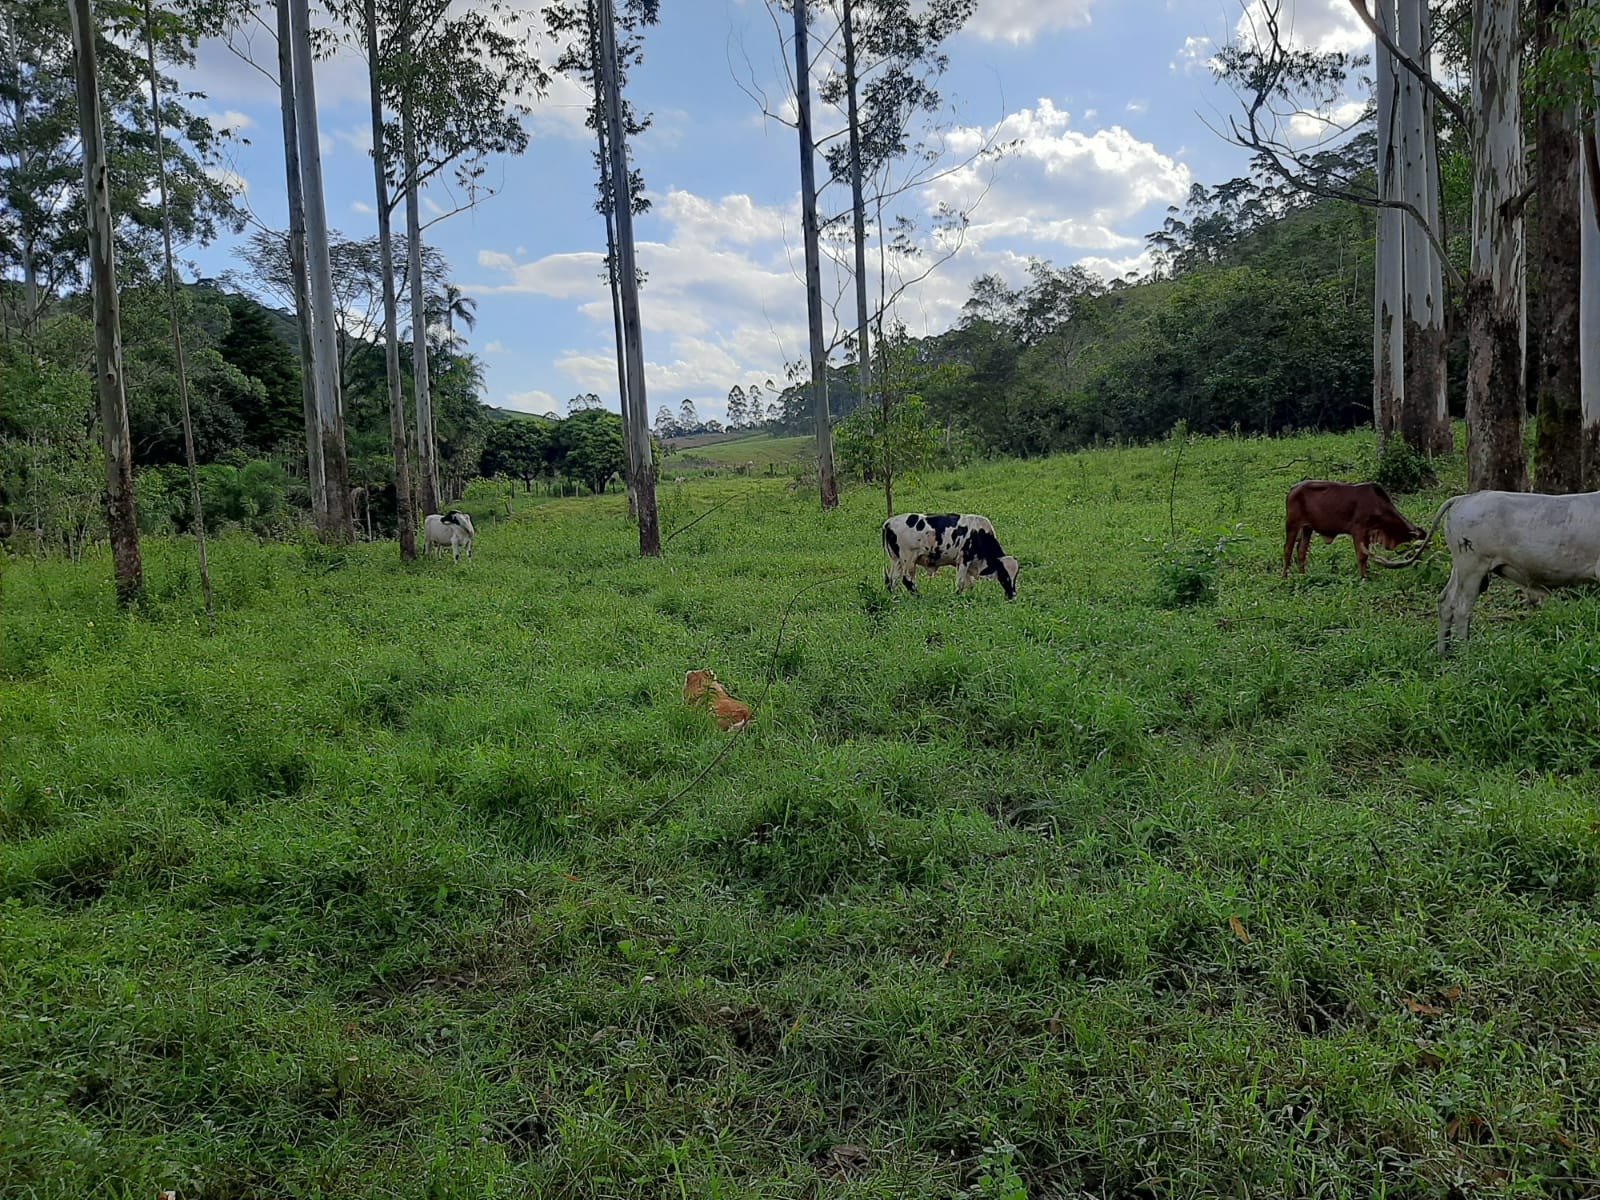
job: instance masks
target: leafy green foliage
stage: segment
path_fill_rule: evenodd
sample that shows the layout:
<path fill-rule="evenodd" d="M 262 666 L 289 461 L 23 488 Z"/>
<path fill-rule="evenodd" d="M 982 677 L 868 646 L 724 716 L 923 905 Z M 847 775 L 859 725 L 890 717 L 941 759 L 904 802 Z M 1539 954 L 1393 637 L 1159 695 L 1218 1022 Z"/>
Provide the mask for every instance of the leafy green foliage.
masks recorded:
<path fill-rule="evenodd" d="M 1191 530 L 1184 540 L 1170 540 L 1163 543 L 1155 561 L 1151 601 L 1158 608 L 1171 609 L 1214 604 L 1217 598 L 1217 581 L 1220 570 L 1229 553 L 1249 537 L 1237 525 L 1214 534 L 1202 534 Z"/>
<path fill-rule="evenodd" d="M 89 377 L 57 366 L 12 343 L 0 342 L 0 534 L 32 533 L 37 548 L 64 549 L 76 555 L 90 534 L 101 527 L 100 498 L 104 488 L 103 460 L 94 432 Z"/>
<path fill-rule="evenodd" d="M 1436 486 L 1438 481 L 1431 462 L 1399 437 L 1389 440 L 1379 455 L 1373 479 L 1393 495 L 1402 495 L 1416 492 L 1428 487 Z"/>

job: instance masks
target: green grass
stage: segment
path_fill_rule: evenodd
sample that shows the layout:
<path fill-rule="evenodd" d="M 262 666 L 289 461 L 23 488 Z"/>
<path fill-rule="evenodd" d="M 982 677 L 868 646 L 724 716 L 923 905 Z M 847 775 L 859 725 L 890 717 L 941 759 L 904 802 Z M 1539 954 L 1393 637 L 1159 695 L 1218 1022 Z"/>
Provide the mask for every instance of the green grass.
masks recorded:
<path fill-rule="evenodd" d="M 1024 567 L 1014 605 L 989 584 L 958 600 L 948 570 L 913 596 L 883 596 L 877 492 L 856 489 L 829 515 L 784 481 L 711 480 L 661 492 L 665 530 L 734 499 L 644 562 L 616 497 L 540 503 L 490 523 L 501 495 L 485 493 L 476 562 L 402 567 L 388 544 L 343 551 L 225 539 L 212 547 L 221 633 L 202 636 L 190 546 L 147 541 L 148 605 L 130 617 L 110 603 L 109 563 L 6 563 L 0 598 L 0 1197 L 212 1197 L 1589 1197 L 1600 1191 L 1600 836 L 1600 603 L 1565 595 L 1532 612 L 1500 583 L 1482 599 L 1471 650 L 1445 666 L 1432 655 L 1439 562 L 1357 583 L 1350 545 L 1315 545 L 1308 577 L 1280 581 L 1282 493 L 1302 476 L 1361 477 L 1370 438 L 1198 442 L 1183 453 L 1174 501 L 1179 532 L 1242 524 L 1255 535 L 1220 567 L 1216 603 L 1168 611 L 1151 602 L 1174 462 L 1170 446 L 985 466 L 901 490 L 899 508 L 985 512 Z M 752 729 L 697 783 L 726 741 L 678 701 L 683 671 L 706 664 L 759 713 Z M 1429 518 L 1443 491 L 1402 501 L 1413 519 Z"/>
<path fill-rule="evenodd" d="M 758 473 L 765 474 L 770 466 L 782 475 L 789 467 L 808 464 L 814 461 L 814 439 L 807 437 L 772 437 L 765 434 L 752 435 L 703 443 L 689 439 L 692 444 L 682 445 L 664 462 L 661 474 L 666 481 L 689 470 L 726 469 L 753 462 Z"/>

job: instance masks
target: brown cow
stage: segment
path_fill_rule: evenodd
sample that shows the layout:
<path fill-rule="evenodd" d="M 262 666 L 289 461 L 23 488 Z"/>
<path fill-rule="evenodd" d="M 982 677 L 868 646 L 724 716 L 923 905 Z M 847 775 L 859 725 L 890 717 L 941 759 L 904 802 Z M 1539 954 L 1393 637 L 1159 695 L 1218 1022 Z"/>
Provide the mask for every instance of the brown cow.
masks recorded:
<path fill-rule="evenodd" d="M 1286 496 L 1286 537 L 1282 574 L 1286 578 L 1297 539 L 1299 570 L 1304 575 L 1312 533 L 1320 534 L 1330 545 L 1340 533 L 1350 535 L 1355 545 L 1360 578 L 1367 577 L 1368 544 L 1378 540 L 1389 550 L 1424 537 L 1424 532 L 1400 513 L 1383 487 L 1373 483 L 1356 484 L 1309 480 L 1295 485 Z"/>

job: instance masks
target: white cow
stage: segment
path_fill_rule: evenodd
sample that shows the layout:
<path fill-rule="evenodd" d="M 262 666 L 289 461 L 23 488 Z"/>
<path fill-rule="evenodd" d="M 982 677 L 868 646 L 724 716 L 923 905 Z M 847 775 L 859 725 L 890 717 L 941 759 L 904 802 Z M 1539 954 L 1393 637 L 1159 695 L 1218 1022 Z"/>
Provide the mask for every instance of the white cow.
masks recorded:
<path fill-rule="evenodd" d="M 1487 588 L 1492 574 L 1516 584 L 1535 604 L 1554 588 L 1600 581 L 1600 492 L 1560 495 L 1484 491 L 1451 498 L 1441 506 L 1419 550 L 1398 560 L 1382 561 L 1385 566 L 1406 567 L 1419 560 L 1442 521 L 1446 523 L 1444 537 L 1452 558 L 1451 576 L 1438 602 L 1438 653 L 1446 655 L 1452 635 L 1464 644 L 1468 637 L 1472 611 L 1478 596 Z"/>
<path fill-rule="evenodd" d="M 468 559 L 472 559 L 472 545 L 475 532 L 470 516 L 458 510 L 451 510 L 444 515 L 430 514 L 425 517 L 424 527 L 425 537 L 425 551 L 435 551 L 441 555 L 444 548 L 449 547 L 452 551 L 454 562 L 459 562 L 461 550 L 465 548 Z"/>
<path fill-rule="evenodd" d="M 892 593 L 897 582 L 915 594 L 914 577 L 919 566 L 931 576 L 944 566 L 957 566 L 957 593 L 974 586 L 978 578 L 992 578 L 1001 584 L 1008 600 L 1015 598 L 1019 564 L 1015 558 L 1005 554 L 988 519 L 978 514 L 951 514 L 931 515 L 914 513 L 892 517 L 882 525 L 882 544 L 889 561 L 884 575 L 887 588 Z"/>

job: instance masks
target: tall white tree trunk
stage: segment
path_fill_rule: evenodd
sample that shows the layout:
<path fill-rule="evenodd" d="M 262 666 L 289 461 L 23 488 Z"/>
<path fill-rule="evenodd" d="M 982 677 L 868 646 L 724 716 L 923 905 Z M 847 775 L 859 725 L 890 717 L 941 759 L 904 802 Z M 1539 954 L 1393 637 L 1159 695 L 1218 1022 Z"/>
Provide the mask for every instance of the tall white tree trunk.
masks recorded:
<path fill-rule="evenodd" d="M 121 603 L 130 605 L 142 595 L 142 562 L 136 517 L 129 425 L 124 382 L 108 161 L 100 108 L 95 26 L 91 0 L 69 0 L 69 13 L 76 60 L 76 88 L 83 150 L 92 299 L 95 330 L 95 375 L 106 467 L 106 510 L 113 555 L 116 592 Z"/>
<path fill-rule="evenodd" d="M 1400 214 L 1404 234 L 1402 304 L 1404 396 L 1401 405 L 1401 431 L 1408 444 L 1426 455 L 1446 454 L 1454 447 L 1448 418 L 1443 268 L 1433 242 L 1411 214 Z M 1433 95 L 1411 71 L 1399 71 L 1398 123 L 1402 150 L 1402 198 L 1426 218 L 1435 233 L 1439 233 L 1440 205 Z M 1400 0 L 1395 10 L 1399 25 L 1397 41 L 1404 55 L 1426 65 L 1430 43 L 1428 0 Z"/>
<path fill-rule="evenodd" d="M 633 441 L 637 465 L 637 513 L 641 556 L 657 556 L 661 553 L 652 447 L 644 415 L 648 412 L 632 219 L 631 180 L 628 168 L 617 65 L 613 0 L 597 0 L 601 68 L 618 255 L 616 260 L 622 304 L 628 398 L 626 436 Z"/>
<path fill-rule="evenodd" d="M 603 79 L 600 63 L 601 43 L 594 0 L 590 0 L 589 7 L 591 56 L 602 208 L 605 224 L 607 252 L 607 278 L 612 307 L 620 411 L 623 423 L 627 506 L 630 520 L 638 520 L 637 456 L 635 439 L 631 434 L 630 403 L 626 366 L 626 353 L 617 265 L 617 244 L 613 211 L 615 196 L 611 181 L 606 131 L 607 125 Z"/>
<path fill-rule="evenodd" d="M 412 84 L 408 78 L 402 97 L 401 127 L 408 250 L 409 285 L 412 329 L 413 375 L 422 509 L 426 513 L 440 513 L 436 439 L 432 410 L 427 337 L 426 297 L 423 278 L 419 188 L 416 183 L 418 168 Z"/>
<path fill-rule="evenodd" d="M 290 0 L 290 39 L 293 58 L 296 120 L 306 230 L 308 282 L 311 299 L 318 428 L 326 487 L 326 505 L 321 532 L 328 539 L 346 541 L 354 537 L 338 363 L 339 350 L 335 323 L 330 254 L 322 174 L 307 0 Z"/>
<path fill-rule="evenodd" d="M 300 355 L 303 406 L 307 443 L 307 475 L 314 516 L 320 528 L 327 512 L 327 492 L 316 397 L 315 344 L 312 332 L 312 309 L 307 278 L 304 205 L 296 115 L 290 0 L 276 0 L 281 119 L 284 144 L 289 227 L 289 254 Z"/>
<path fill-rule="evenodd" d="M 1517 6 L 1502 0 L 1473 0 L 1471 65 L 1474 93 L 1471 262 L 1466 301 L 1469 350 L 1468 379 L 1468 488 L 1524 491 L 1528 479 L 1522 438 L 1525 409 L 1525 297 L 1522 217 L 1507 210 L 1523 191 L 1525 174 L 1520 97 L 1520 44 Z"/>
<path fill-rule="evenodd" d="M 1374 266 L 1373 412 L 1380 450 L 1401 433 L 1401 417 L 1404 406 L 1404 342 L 1402 316 L 1403 302 L 1404 214 L 1390 207 L 1378 211 L 1375 241 Z M 1403 193 L 1403 157 L 1399 125 L 1399 75 L 1402 69 L 1380 40 L 1375 43 L 1377 106 L 1377 182 L 1380 199 L 1397 200 Z M 1376 18 L 1392 38 L 1397 31 L 1396 0 L 1378 0 Z"/>
<path fill-rule="evenodd" d="M 1580 268 L 1581 277 L 1579 327 L 1581 409 L 1583 433 L 1583 486 L 1585 490 L 1600 490 L 1600 132 L 1592 124 L 1582 137 L 1583 177 L 1581 191 Z M 1596 57 L 1596 77 L 1600 80 L 1600 57 Z"/>
<path fill-rule="evenodd" d="M 853 14 L 853 0 L 842 0 L 841 25 L 844 49 L 854 252 L 854 278 L 857 312 L 857 376 L 860 404 L 869 402 L 873 381 L 871 346 L 869 332 L 870 316 L 867 299 L 864 188 L 861 156 L 856 47 Z M 894 516 L 893 479 L 889 431 L 890 397 L 888 388 L 880 383 L 880 412 L 882 424 L 883 452 L 882 470 L 887 516 Z"/>
<path fill-rule="evenodd" d="M 397 529 L 402 561 L 416 560 L 416 521 L 412 509 L 410 472 L 399 352 L 398 305 L 392 249 L 392 238 L 382 106 L 382 86 L 375 0 L 364 0 L 363 15 L 368 64 L 373 149 L 372 153 L 383 294 L 386 383 L 388 392 L 397 507 Z"/>
<path fill-rule="evenodd" d="M 807 293 L 811 387 L 818 457 L 820 502 L 824 511 L 839 506 L 831 439 L 831 425 L 827 393 L 826 362 L 822 318 L 819 238 L 814 158 L 815 149 L 811 123 L 811 89 L 806 0 L 793 0 L 795 35 L 794 47 L 796 67 L 795 79 Z"/>
<path fill-rule="evenodd" d="M 161 113 L 161 84 L 156 62 L 153 12 L 150 0 L 144 0 L 146 57 L 151 106 L 152 129 L 155 139 L 163 239 L 165 276 L 187 471 L 190 483 L 192 508 L 194 514 L 198 564 L 208 633 L 215 633 L 215 621 L 202 498 L 199 482 L 187 379 L 186 360 L 178 301 L 171 218 L 165 157 L 165 135 Z"/>

